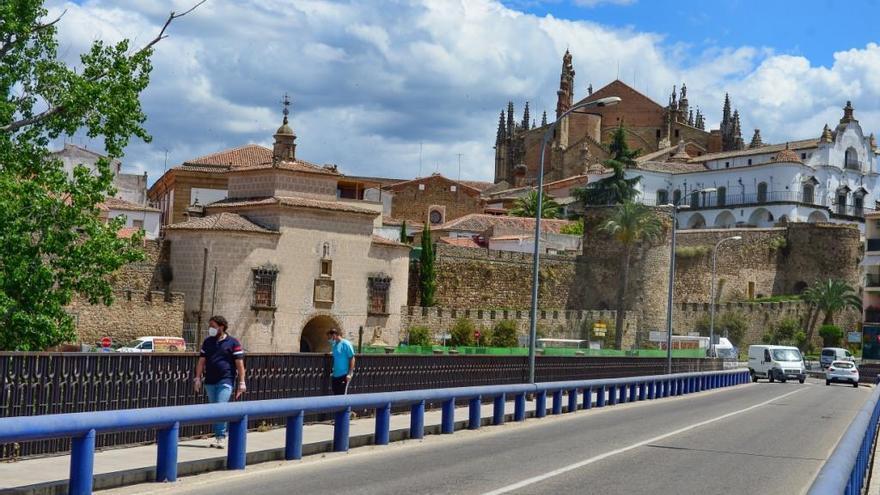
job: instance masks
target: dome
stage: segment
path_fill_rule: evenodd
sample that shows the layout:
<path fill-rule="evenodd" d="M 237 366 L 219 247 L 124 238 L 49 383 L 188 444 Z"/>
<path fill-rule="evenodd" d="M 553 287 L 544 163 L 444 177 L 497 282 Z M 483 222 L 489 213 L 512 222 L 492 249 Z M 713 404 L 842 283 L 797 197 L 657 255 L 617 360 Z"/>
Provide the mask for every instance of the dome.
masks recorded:
<path fill-rule="evenodd" d="M 786 148 L 780 151 L 775 155 L 773 161 L 777 162 L 803 163 L 802 162 L 798 155 L 793 151 L 789 147 L 787 142 Z"/>
<path fill-rule="evenodd" d="M 275 134 L 278 135 L 294 135 L 294 133 L 287 123 L 286 119 L 285 119 L 284 123 L 279 127 Z"/>

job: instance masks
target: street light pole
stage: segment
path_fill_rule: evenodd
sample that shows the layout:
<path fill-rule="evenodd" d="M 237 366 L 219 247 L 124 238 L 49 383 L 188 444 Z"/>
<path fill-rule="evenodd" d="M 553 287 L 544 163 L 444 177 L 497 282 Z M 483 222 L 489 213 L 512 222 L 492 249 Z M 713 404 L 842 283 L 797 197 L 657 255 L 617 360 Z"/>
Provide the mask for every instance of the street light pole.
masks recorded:
<path fill-rule="evenodd" d="M 712 273 L 711 281 L 710 300 L 710 338 L 709 349 L 710 357 L 714 357 L 715 338 L 714 337 L 714 329 L 716 298 L 716 280 L 717 252 L 722 243 L 726 241 L 741 240 L 742 236 L 732 236 L 721 239 L 717 242 L 713 250 Z"/>
<path fill-rule="evenodd" d="M 615 105 L 622 100 L 618 97 L 608 97 L 575 105 L 557 117 L 548 127 L 543 136 L 541 146 L 538 175 L 536 215 L 533 254 L 532 279 L 532 287 L 530 317 L 529 348 L 529 383 L 535 383 L 535 361 L 539 274 L 540 242 L 543 193 L 543 181 L 546 146 L 561 119 L 580 109 Z"/>

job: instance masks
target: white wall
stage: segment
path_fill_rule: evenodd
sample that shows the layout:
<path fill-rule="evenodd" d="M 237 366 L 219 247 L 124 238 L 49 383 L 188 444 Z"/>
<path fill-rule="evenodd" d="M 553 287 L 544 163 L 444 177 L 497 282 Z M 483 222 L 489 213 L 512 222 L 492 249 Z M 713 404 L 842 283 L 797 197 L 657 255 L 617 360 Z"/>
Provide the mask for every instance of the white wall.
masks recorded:
<path fill-rule="evenodd" d="M 126 220 L 125 227 L 133 227 L 135 219 L 143 221 L 143 228 L 146 239 L 155 239 L 159 237 L 160 231 L 160 212 L 148 211 L 138 211 L 120 210 L 110 209 L 107 216 L 111 219 L 120 216 L 125 216 Z"/>

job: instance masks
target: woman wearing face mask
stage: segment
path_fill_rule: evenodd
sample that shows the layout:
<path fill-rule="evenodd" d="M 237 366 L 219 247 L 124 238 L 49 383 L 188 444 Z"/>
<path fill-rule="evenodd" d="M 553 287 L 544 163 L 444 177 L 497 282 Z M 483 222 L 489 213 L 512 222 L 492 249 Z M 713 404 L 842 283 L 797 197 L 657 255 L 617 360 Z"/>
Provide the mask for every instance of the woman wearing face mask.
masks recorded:
<path fill-rule="evenodd" d="M 195 372 L 194 383 L 194 388 L 196 392 L 200 391 L 203 381 L 202 376 L 205 371 L 204 381 L 205 389 L 210 403 L 228 402 L 234 391 L 236 400 L 246 391 L 245 378 L 244 353 L 240 342 L 227 334 L 228 322 L 221 316 L 213 316 L 209 321 L 208 336 L 203 343 Z M 224 448 L 226 440 L 226 423 L 215 423 L 214 428 L 214 438 L 211 443 L 210 447 Z"/>

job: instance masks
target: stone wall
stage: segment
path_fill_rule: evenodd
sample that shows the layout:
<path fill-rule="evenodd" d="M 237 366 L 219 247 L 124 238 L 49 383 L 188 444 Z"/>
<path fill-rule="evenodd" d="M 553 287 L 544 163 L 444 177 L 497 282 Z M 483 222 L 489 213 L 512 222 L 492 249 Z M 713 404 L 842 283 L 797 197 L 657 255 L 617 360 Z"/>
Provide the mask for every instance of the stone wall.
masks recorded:
<path fill-rule="evenodd" d="M 457 320 L 463 318 L 471 321 L 477 329 L 491 329 L 500 321 L 509 320 L 515 322 L 522 342 L 528 336 L 530 322 L 528 310 L 496 309 L 457 309 L 445 307 L 429 307 L 408 306 L 401 308 L 401 331 L 400 340 L 405 341 L 409 329 L 416 326 L 424 326 L 431 330 L 435 341 L 441 341 L 443 333 L 448 333 Z M 604 340 L 591 335 L 592 323 L 601 321 L 606 323 L 609 336 L 613 335 L 616 319 L 616 311 L 580 311 L 555 309 L 539 311 L 537 323 L 539 333 L 550 338 L 563 338 L 589 340 Z M 627 312 L 624 320 L 625 332 L 624 348 L 634 346 L 639 316 L 634 312 Z"/>
<path fill-rule="evenodd" d="M 466 190 L 459 184 L 439 175 L 433 175 L 422 179 L 411 181 L 396 186 L 392 189 L 393 195 L 391 203 L 391 217 L 400 220 L 405 220 L 410 223 L 426 223 L 430 209 L 438 209 L 443 215 L 443 223 L 473 213 L 483 213 L 484 205 L 478 193 L 471 190 Z M 419 189 L 420 185 L 424 185 L 424 189 Z M 452 191 L 453 185 L 456 190 Z"/>
<path fill-rule="evenodd" d="M 182 294 L 176 293 L 167 294 L 157 291 L 114 291 L 114 303 L 108 307 L 102 304 L 92 305 L 87 301 L 79 298 L 75 299 L 67 308 L 68 313 L 74 316 L 78 341 L 87 344 L 95 344 L 103 337 L 108 336 L 115 342 L 125 343 L 143 336 L 182 336 L 183 330 L 184 302 Z"/>

